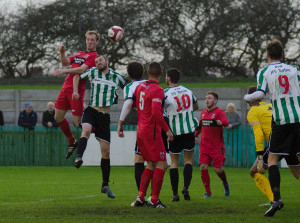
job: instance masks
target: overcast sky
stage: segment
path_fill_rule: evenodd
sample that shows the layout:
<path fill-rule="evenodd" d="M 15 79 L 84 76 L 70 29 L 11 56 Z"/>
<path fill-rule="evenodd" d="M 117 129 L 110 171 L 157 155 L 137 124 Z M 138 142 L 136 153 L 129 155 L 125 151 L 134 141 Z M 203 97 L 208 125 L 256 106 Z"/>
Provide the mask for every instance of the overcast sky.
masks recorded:
<path fill-rule="evenodd" d="M 2 7 L 5 11 L 7 8 L 10 12 L 11 9 L 12 11 L 18 6 L 26 6 L 28 4 L 35 4 L 40 5 L 42 4 L 54 2 L 56 0 L 0 0 L 1 9 Z"/>

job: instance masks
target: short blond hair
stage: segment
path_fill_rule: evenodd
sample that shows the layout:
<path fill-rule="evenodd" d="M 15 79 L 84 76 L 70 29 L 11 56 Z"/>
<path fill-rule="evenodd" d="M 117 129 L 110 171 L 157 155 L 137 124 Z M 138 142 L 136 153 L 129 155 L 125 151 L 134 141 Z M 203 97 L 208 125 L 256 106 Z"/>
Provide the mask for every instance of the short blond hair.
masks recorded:
<path fill-rule="evenodd" d="M 93 30 L 90 30 L 85 33 L 85 37 L 87 37 L 89 35 L 96 35 L 96 40 L 99 41 L 100 39 L 100 35 L 97 31 Z"/>
<path fill-rule="evenodd" d="M 233 107 L 235 113 L 236 109 L 236 108 L 234 104 L 232 103 L 228 103 L 226 109 L 227 112 L 229 107 Z"/>

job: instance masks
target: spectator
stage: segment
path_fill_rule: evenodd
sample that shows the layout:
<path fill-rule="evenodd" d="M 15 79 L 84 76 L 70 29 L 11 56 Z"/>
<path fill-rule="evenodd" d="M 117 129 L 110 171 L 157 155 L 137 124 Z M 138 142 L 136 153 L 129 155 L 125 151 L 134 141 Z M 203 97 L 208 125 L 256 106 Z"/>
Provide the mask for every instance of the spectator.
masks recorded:
<path fill-rule="evenodd" d="M 241 125 L 241 119 L 239 115 L 236 111 L 235 105 L 232 103 L 228 103 L 227 108 L 226 106 L 226 111 L 225 113 L 227 118 L 229 122 L 229 125 L 225 128 L 230 129 L 234 128 L 236 127 L 240 125 Z"/>
<path fill-rule="evenodd" d="M 0 126 L 3 126 L 4 124 L 3 114 L 1 110 L 0 112 Z"/>
<path fill-rule="evenodd" d="M 18 123 L 19 126 L 23 126 L 24 128 L 28 128 L 29 130 L 33 130 L 35 125 L 36 125 L 37 121 L 37 114 L 34 110 L 33 112 L 32 104 L 30 102 L 26 102 L 28 103 L 25 103 L 25 110 L 21 111 L 19 116 Z"/>
<path fill-rule="evenodd" d="M 43 112 L 42 123 L 43 126 L 51 128 L 52 127 L 57 127 L 59 126 L 55 120 L 54 118 L 55 112 L 54 107 L 54 103 L 52 102 L 48 102 L 47 106 L 47 110 Z"/>

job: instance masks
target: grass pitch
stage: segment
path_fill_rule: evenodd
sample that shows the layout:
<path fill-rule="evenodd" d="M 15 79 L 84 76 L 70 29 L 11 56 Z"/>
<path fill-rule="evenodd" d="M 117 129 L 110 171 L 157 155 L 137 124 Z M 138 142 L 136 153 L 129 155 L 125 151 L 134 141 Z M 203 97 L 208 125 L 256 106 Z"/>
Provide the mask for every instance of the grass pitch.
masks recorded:
<path fill-rule="evenodd" d="M 300 205 L 299 194 L 299 182 L 291 175 L 287 169 L 281 169 L 281 184 L 282 196 L 285 206 L 282 210 L 278 211 L 273 218 L 267 218 L 262 215 L 268 209 L 257 205 L 267 202 L 267 198 L 259 191 L 250 177 L 248 169 L 225 168 L 231 189 L 230 197 L 225 197 L 223 187 L 221 182 L 212 169 L 209 170 L 211 178 L 211 186 L 214 197 L 204 199 L 200 197 L 205 193 L 200 176 L 199 168 L 194 168 L 193 177 L 190 189 L 191 201 L 186 201 L 180 195 L 180 201 L 175 203 L 170 202 L 172 195 L 168 169 L 167 171 L 160 198 L 170 209 L 139 208 L 130 207 L 131 202 L 135 200 L 138 192 L 135 184 L 133 167 L 112 167 L 110 187 L 116 195 L 115 199 L 108 198 L 106 194 L 101 194 L 101 169 L 96 167 L 82 167 L 78 169 L 71 167 L 0 167 L 0 222 L 73 222 L 182 222 L 218 222 L 222 223 L 231 222 L 299 222 L 299 209 Z M 182 167 L 180 173 L 179 191 L 183 185 Z"/>

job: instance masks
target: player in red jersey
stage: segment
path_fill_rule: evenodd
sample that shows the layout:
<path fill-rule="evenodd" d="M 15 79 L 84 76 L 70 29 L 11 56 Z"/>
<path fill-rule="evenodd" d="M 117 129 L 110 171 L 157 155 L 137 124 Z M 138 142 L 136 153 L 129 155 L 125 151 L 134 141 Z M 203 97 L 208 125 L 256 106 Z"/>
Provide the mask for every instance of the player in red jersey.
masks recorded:
<path fill-rule="evenodd" d="M 94 31 L 89 31 L 85 33 L 86 39 L 86 51 L 81 51 L 77 52 L 74 56 L 70 57 L 66 57 L 65 52 L 65 48 L 62 44 L 58 48 L 60 55 L 61 61 L 63 66 L 67 66 L 71 65 L 71 69 L 58 69 L 53 72 L 52 75 L 57 75 L 68 74 L 63 85 L 61 90 L 55 103 L 55 119 L 64 134 L 68 138 L 69 147 L 66 159 L 70 157 L 78 145 L 72 133 L 68 122 L 65 118 L 65 115 L 68 110 L 72 110 L 73 119 L 74 125 L 78 127 L 80 125 L 83 108 L 83 103 L 85 90 L 86 80 L 76 81 L 79 83 L 75 92 L 79 92 L 76 98 L 74 98 L 73 91 L 73 78 L 79 79 L 79 74 L 83 73 L 90 68 L 95 66 L 95 59 L 97 56 L 96 48 L 99 43 L 100 36 L 98 32 Z"/>
<path fill-rule="evenodd" d="M 152 178 L 152 195 L 149 205 L 155 208 L 163 208 L 167 207 L 159 201 L 159 195 L 163 181 L 163 178 L 168 165 L 166 161 L 166 153 L 161 135 L 161 128 L 166 132 L 169 141 L 173 141 L 173 135 L 169 127 L 164 120 L 163 115 L 164 90 L 160 87 L 158 83 L 162 74 L 162 69 L 159 63 L 154 62 L 149 65 L 147 72 L 149 79 L 145 82 L 141 83 L 136 89 L 134 93 L 135 101 L 134 105 L 136 106 L 138 115 L 137 140 L 137 144 L 143 158 L 147 163 L 147 167 L 144 171 L 141 178 L 139 193 L 137 200 L 130 205 L 135 206 L 146 206 L 145 197 L 149 184 Z"/>
<path fill-rule="evenodd" d="M 214 169 L 217 174 L 223 183 L 225 192 L 225 196 L 229 196 L 230 192 L 229 185 L 227 181 L 225 172 L 223 168 L 223 165 L 225 161 L 225 152 L 223 132 L 223 126 L 228 126 L 229 124 L 225 112 L 216 106 L 218 101 L 218 93 L 211 91 L 207 93 L 205 102 L 206 102 L 207 109 L 203 110 L 200 117 L 199 124 L 199 129 L 195 133 L 195 143 L 199 144 L 198 136 L 201 132 L 199 152 L 199 163 L 201 172 L 201 176 L 206 192 L 202 198 L 212 197 L 212 193 L 210 189 L 210 179 L 208 171 L 208 166 L 213 162 Z"/>

